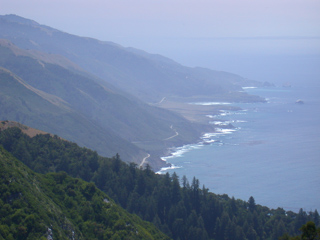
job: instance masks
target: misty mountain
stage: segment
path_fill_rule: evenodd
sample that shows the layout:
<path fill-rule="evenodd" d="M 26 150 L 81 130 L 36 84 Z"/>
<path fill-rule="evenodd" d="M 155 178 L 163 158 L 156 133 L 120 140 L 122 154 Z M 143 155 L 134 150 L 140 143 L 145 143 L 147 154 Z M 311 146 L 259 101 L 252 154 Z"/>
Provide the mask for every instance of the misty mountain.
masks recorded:
<path fill-rule="evenodd" d="M 6 15 L 0 17 L 0 38 L 8 39 L 21 48 L 39 50 L 44 52 L 62 55 L 77 64 L 82 68 L 119 88 L 135 96 L 148 102 L 158 102 L 165 97 L 180 97 L 211 96 L 215 94 L 227 93 L 241 90 L 241 86 L 245 86 L 257 84 L 259 83 L 247 80 L 239 76 L 234 74 L 206 69 L 185 67 L 169 59 L 159 55 L 150 54 L 143 51 L 131 48 L 126 48 L 110 42 L 103 42 L 90 38 L 80 37 L 66 33 L 57 30 L 14 15 Z"/>
<path fill-rule="evenodd" d="M 104 42 L 89 38 L 80 37 L 63 32 L 15 15 L 0 16 L 0 57 L 0 63 L 3 87 L 0 91 L 2 97 L 0 117 L 4 120 L 13 120 L 60 136 L 97 151 L 104 156 L 112 156 L 119 152 L 123 160 L 139 163 L 150 154 L 148 161 L 155 169 L 159 167 L 159 157 L 164 155 L 168 148 L 197 141 L 203 132 L 213 131 L 213 126 L 181 117 L 187 107 L 179 108 L 170 106 L 171 101 L 188 101 L 201 98 L 217 98 L 238 101 L 262 101 L 263 99 L 239 91 L 242 86 L 261 84 L 230 73 L 220 72 L 202 68 L 188 68 L 160 55 L 150 54 L 138 49 L 128 48 L 109 42 Z M 176 113 L 156 106 L 165 99 L 170 104 L 162 105 Z"/>
<path fill-rule="evenodd" d="M 135 161 L 139 161 L 147 154 L 134 145 L 111 132 L 104 129 L 88 119 L 78 112 L 72 109 L 69 104 L 62 99 L 58 97 L 44 92 L 31 86 L 10 71 L 0 67 L 0 101 L 1 105 L 0 112 L 0 118 L 4 120 L 9 119 L 21 122 L 35 128 L 38 128 L 44 131 L 54 133 L 66 139 L 76 142 L 82 146 L 86 146 L 96 150 L 100 153 L 106 156 L 112 156 L 118 153 L 126 160 Z"/>
<path fill-rule="evenodd" d="M 119 153 L 124 160 L 139 163 L 147 155 L 146 151 L 152 153 L 152 158 L 162 154 L 164 149 L 171 146 L 175 146 L 196 140 L 199 136 L 200 132 L 205 129 L 203 126 L 192 124 L 185 119 L 167 110 L 148 105 L 131 96 L 127 97 L 119 91 L 101 85 L 97 79 L 82 71 L 78 67 L 76 71 L 69 70 L 57 64 L 67 61 L 53 55 L 20 49 L 6 40 L 0 40 L 0 65 L 3 69 L 1 82 L 3 86 L 0 91 L 3 98 L 1 112 L 1 118 L 17 121 L 42 130 L 56 134 L 73 141 L 96 150 L 104 156 L 112 156 Z M 75 66 L 70 61 L 67 66 Z M 174 138 L 169 138 L 174 135 L 179 132 Z M 8 84 L 11 80 L 12 85 Z"/>

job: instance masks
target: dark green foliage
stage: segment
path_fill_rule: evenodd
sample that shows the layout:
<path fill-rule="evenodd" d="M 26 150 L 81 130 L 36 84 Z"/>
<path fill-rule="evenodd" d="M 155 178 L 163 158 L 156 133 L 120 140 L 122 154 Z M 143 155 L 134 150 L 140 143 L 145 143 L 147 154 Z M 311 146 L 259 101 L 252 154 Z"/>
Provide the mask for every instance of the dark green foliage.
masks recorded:
<path fill-rule="evenodd" d="M 316 239 L 320 239 L 320 228 L 316 229 L 316 226 L 314 222 L 308 221 L 310 222 L 308 222 L 302 226 L 300 230 L 302 231 L 301 238 L 302 239 L 311 240 Z"/>
<path fill-rule="evenodd" d="M 96 187 L 94 183 L 89 183 L 77 178 L 72 178 L 64 172 L 54 173 L 49 173 L 45 175 L 35 173 L 29 169 L 23 164 L 15 159 L 0 146 L 0 239 L 47 239 L 48 235 L 56 239 L 147 239 L 169 239 L 148 222 L 144 222 L 136 216 L 128 214 L 125 210 L 118 206 L 104 193 Z"/>
<path fill-rule="evenodd" d="M 320 238 L 320 227 L 317 228 L 315 223 L 311 221 L 308 221 L 305 225 L 304 223 L 300 229 L 301 233 L 302 232 L 300 236 L 291 237 L 287 234 L 284 234 L 281 238 L 280 236 L 279 240 L 319 240 Z"/>
<path fill-rule="evenodd" d="M 271 209 L 256 204 L 253 196 L 247 201 L 230 198 L 226 195 L 217 195 L 208 191 L 204 186 L 200 188 L 199 180 L 194 177 L 190 185 L 186 177 L 182 177 L 181 186 L 179 177 L 175 174 L 158 175 L 152 172 L 150 168 L 138 169 L 135 164 L 127 164 L 121 161 L 118 155 L 112 158 L 102 158 L 92 151 L 85 148 L 81 148 L 76 145 L 48 135 L 39 135 L 33 138 L 28 137 L 12 127 L 0 133 L 0 144 L 4 144 L 15 155 L 31 167 L 46 172 L 53 172 L 62 170 L 74 177 L 79 177 L 92 181 L 101 189 L 124 208 L 151 222 L 163 232 L 174 239 L 268 239 L 276 239 L 286 233 L 293 235 L 299 234 L 299 228 L 308 221 L 319 219 L 318 211 L 307 213 L 301 210 L 298 214 L 280 209 Z M 94 205 L 93 211 L 84 206 L 80 212 L 82 218 L 88 221 L 94 217 L 95 209 L 99 209 L 99 205 Z M 88 184 L 83 190 L 82 195 L 88 201 L 95 201 L 91 194 L 95 186 Z M 71 201 L 74 194 L 73 189 L 62 189 L 68 192 L 68 196 L 63 199 L 58 199 L 57 202 L 64 201 L 67 206 L 71 206 L 75 203 Z M 60 173 L 57 175 L 53 175 L 58 183 L 63 182 L 64 174 Z M 28 156 L 32 161 L 27 163 L 22 156 Z M 25 144 L 25 148 L 17 148 L 17 144 Z"/>
<path fill-rule="evenodd" d="M 256 206 L 254 198 L 251 196 L 250 197 L 248 201 L 248 209 L 252 212 L 255 210 Z"/>
<path fill-rule="evenodd" d="M 94 173 L 99 168 L 98 158 L 98 154 L 94 151 L 89 150 L 85 148 L 80 148 L 74 143 L 67 141 L 61 140 L 56 136 L 52 137 L 48 134 L 42 134 L 31 138 L 21 132 L 20 128 L 11 128 L 2 132 L 1 131 L 0 140 L 1 144 L 17 158 L 25 163 L 29 167 L 40 173 L 65 171 L 71 174 L 72 176 L 81 178 L 88 181 L 92 178 Z"/>
<path fill-rule="evenodd" d="M 34 173 L 22 164 L 17 161 L 7 152 L 0 146 L 0 190 L 0 235 L 5 239 L 43 239 L 40 237 L 45 237 L 48 229 L 55 229 L 53 233 L 55 238 L 66 239 L 70 236 L 70 231 L 66 232 L 62 225 L 70 230 L 75 231 L 76 235 L 80 237 L 80 233 L 76 227 L 68 220 L 67 220 L 61 210 L 51 201 L 47 195 L 43 193 L 41 183 L 41 177 Z"/>

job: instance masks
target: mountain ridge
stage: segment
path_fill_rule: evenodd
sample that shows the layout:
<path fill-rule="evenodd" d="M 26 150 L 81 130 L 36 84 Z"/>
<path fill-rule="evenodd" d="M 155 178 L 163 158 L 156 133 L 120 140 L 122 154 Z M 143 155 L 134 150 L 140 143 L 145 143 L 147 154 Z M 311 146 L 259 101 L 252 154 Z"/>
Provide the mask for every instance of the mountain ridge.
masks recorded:
<path fill-rule="evenodd" d="M 57 134 L 66 139 L 77 142 L 81 145 L 90 147 L 107 156 L 113 156 L 118 152 L 126 159 L 139 162 L 147 154 L 132 144 L 101 128 L 91 122 L 80 114 L 69 108 L 62 108 L 49 102 L 38 94 L 25 87 L 18 79 L 15 75 L 8 70 L 4 71 L 0 69 L 0 103 L 1 101 L 0 118 L 3 120 L 14 120 L 19 121 L 26 125 L 48 132 Z M 63 119 L 63 125 L 61 122 Z"/>
<path fill-rule="evenodd" d="M 236 101 L 264 101 L 258 97 L 253 97 L 245 93 L 239 93 L 242 85 L 259 83 L 247 80 L 237 75 L 200 68 L 193 68 L 185 67 L 168 58 L 155 54 L 150 54 L 141 50 L 123 47 L 117 44 L 84 37 L 80 37 L 57 30 L 18 16 L 7 15 L 0 17 L 0 37 L 7 40 L 0 40 L 0 66 L 9 70 L 29 85 L 47 95 L 47 100 L 54 99 L 59 103 L 70 108 L 69 117 L 59 119 L 57 115 L 55 120 L 61 122 L 61 126 L 55 123 L 53 128 L 46 128 L 42 130 L 56 133 L 68 139 L 97 150 L 103 155 L 103 146 L 107 144 L 117 147 L 115 143 L 101 141 L 103 133 L 113 136 L 117 143 L 123 145 L 112 150 L 120 153 L 124 160 L 138 163 L 150 155 L 147 162 L 158 168 L 161 162 L 160 157 L 167 154 L 167 149 L 198 141 L 199 137 L 205 132 L 214 131 L 214 127 L 206 122 L 200 121 L 183 113 L 190 110 L 188 104 L 183 106 L 184 110 L 180 111 L 173 107 L 175 101 L 189 102 L 201 98 L 220 98 L 225 96 Z M 63 124 L 66 120 L 69 129 L 71 121 L 75 121 L 78 115 L 83 124 L 75 123 L 83 131 L 89 134 L 89 130 L 84 130 L 84 123 L 92 125 L 90 129 L 95 133 L 101 129 L 101 133 L 85 137 L 76 131 L 76 127 L 71 127 L 67 134 L 62 131 L 67 126 Z M 19 121 L 38 128 L 47 124 L 34 125 L 26 120 L 26 115 L 23 120 L 16 117 L 22 113 L 11 114 L 10 120 L 4 113 L 1 117 L 5 120 Z M 162 99 L 166 99 L 166 104 L 158 104 Z M 133 154 L 126 153 L 127 146 Z M 198 110 L 193 107 L 192 114 Z M 24 104 L 26 99 L 18 103 Z M 98 145 L 93 147 L 93 142 Z M 96 141 L 91 140 L 96 137 Z"/>
<path fill-rule="evenodd" d="M 113 155 L 118 152 L 125 160 L 139 163 L 148 155 L 147 151 L 153 155 L 148 162 L 152 164 L 158 169 L 158 164 L 166 164 L 158 158 L 163 154 L 164 149 L 168 147 L 194 141 L 200 136 L 196 126 L 189 123 L 183 118 L 175 114 L 163 109 L 148 105 L 133 97 L 126 98 L 117 90 L 108 88 L 104 85 L 100 85 L 98 81 L 85 73 L 74 72 L 64 68 L 59 65 L 48 63 L 42 59 L 37 59 L 36 56 L 29 56 L 28 51 L 20 49 L 13 45 L 5 41 L 6 44 L 0 44 L 0 65 L 2 69 L 9 68 L 6 73 L 34 93 L 46 100 L 60 107 L 64 108 L 63 112 L 70 115 L 68 119 L 75 114 L 82 117 L 73 117 L 74 121 L 78 118 L 84 123 L 89 121 L 89 125 L 97 125 L 98 128 L 104 128 L 104 131 L 98 134 L 91 128 L 93 132 L 88 139 L 97 138 L 95 142 L 97 146 L 92 145 L 92 140 L 86 143 L 88 147 L 98 150 L 99 153 L 110 157 L 110 146 L 107 151 L 102 151 L 102 144 L 108 144 L 113 146 Z M 48 126 L 48 122 L 52 123 L 52 119 L 41 125 L 35 125 L 30 121 L 37 118 L 35 116 L 31 118 L 26 116 L 22 119 L 16 118 L 24 112 L 20 112 L 9 116 L 4 113 L 0 114 L 3 120 L 12 120 L 19 121 L 40 129 L 58 134 L 69 140 L 75 141 L 83 145 L 86 138 L 78 139 L 79 133 L 75 127 L 67 126 L 68 134 L 63 133 L 63 121 L 61 126 L 54 122 L 54 128 Z M 97 144 L 98 138 L 106 130 L 113 139 L 119 140 L 110 142 L 101 141 Z M 174 134 L 170 126 L 175 125 L 180 128 L 180 134 L 178 138 L 163 141 Z M 115 142 L 121 143 L 119 137 L 127 141 L 116 147 Z M 125 149 L 127 146 L 130 153 L 135 147 L 134 154 L 126 153 Z M 35 106 L 36 104 L 30 104 L 28 112 Z M 18 98 L 20 99 L 24 98 L 24 94 L 20 94 Z M 85 126 L 80 127 L 78 122 L 75 124 L 83 130 Z M 15 90 L 11 89 L 10 94 L 15 94 Z M 20 109 L 16 106 L 9 109 Z M 39 114 L 44 116 L 42 112 L 38 110 Z M 140 142 L 136 147 L 134 142 Z M 3 92 L 5 88 L 1 88 L 0 92 Z M 75 132 L 71 136 L 72 128 Z M 14 53 L 19 51 L 18 56 Z M 50 113 L 44 109 L 44 112 Z M 26 98 L 22 101 L 26 102 Z M 39 123 L 39 119 L 35 121 Z"/>
<path fill-rule="evenodd" d="M 91 38 L 79 37 L 69 34 L 38 24 L 29 24 L 24 29 L 21 22 L 17 27 L 17 21 L 13 22 L 6 16 L 0 16 L 2 23 L 0 21 L 0 29 L 2 28 L 1 38 L 7 38 L 21 48 L 30 49 L 35 49 L 62 55 L 74 62 L 87 71 L 92 73 L 121 89 L 122 89 L 148 102 L 155 102 L 160 101 L 163 97 L 178 96 L 190 97 L 194 95 L 212 94 L 218 91 L 228 92 L 230 90 L 241 90 L 240 86 L 249 82 L 238 75 L 206 69 L 211 75 L 206 74 L 194 75 L 194 68 L 185 67 L 177 63 L 162 56 L 147 53 L 141 50 L 123 47 L 114 43 L 100 41 Z M 218 87 L 221 81 L 225 81 L 225 87 Z M 260 84 L 257 82 L 249 81 L 250 83 Z M 233 83 L 225 79 L 232 79 Z M 163 59 L 160 61 L 155 61 L 158 59 Z M 21 18 L 17 16 L 14 18 Z"/>

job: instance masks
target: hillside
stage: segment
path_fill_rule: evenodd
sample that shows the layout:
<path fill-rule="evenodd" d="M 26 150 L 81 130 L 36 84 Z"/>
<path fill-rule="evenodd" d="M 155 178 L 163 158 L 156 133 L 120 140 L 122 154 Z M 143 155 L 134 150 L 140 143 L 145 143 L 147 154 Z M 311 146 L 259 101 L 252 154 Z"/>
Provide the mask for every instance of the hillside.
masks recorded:
<path fill-rule="evenodd" d="M 259 97 L 252 96 L 240 91 L 242 86 L 262 85 L 261 83 L 250 81 L 234 74 L 199 68 L 191 68 L 185 67 L 163 56 L 151 54 L 132 48 L 125 48 L 116 44 L 72 35 L 15 15 L 0 16 L 0 68 L 8 72 L 30 91 L 45 100 L 46 104 L 31 103 L 27 106 L 28 99 L 21 93 L 18 98 L 15 89 L 5 92 L 1 89 L 2 99 L 6 99 L 4 105 L 7 110 L 0 115 L 1 119 L 17 121 L 38 129 L 55 134 L 95 150 L 105 156 L 111 156 L 118 152 L 125 161 L 139 163 L 148 156 L 147 162 L 156 170 L 164 164 L 160 159 L 170 147 L 179 146 L 197 141 L 203 132 L 213 131 L 213 127 L 201 115 L 203 110 L 194 106 L 190 107 L 189 102 L 198 99 L 221 99 L 229 101 L 265 101 Z M 49 103 L 53 104 L 50 111 L 43 109 Z M 217 111 L 219 106 L 206 111 Z"/>
<path fill-rule="evenodd" d="M 64 138 L 78 143 L 83 146 L 91 147 L 96 150 L 101 154 L 107 156 L 112 156 L 118 153 L 122 155 L 126 159 L 133 161 L 140 161 L 146 154 L 134 145 L 96 125 L 74 110 L 72 110 L 68 104 L 60 98 L 46 93 L 32 87 L 11 72 L 0 67 L 0 100 L 1 104 L 0 113 L 0 118 L 4 120 L 8 119 L 18 121 L 28 126 L 59 135 Z"/>
<path fill-rule="evenodd" d="M 0 146 L 0 173 L 1 177 L 0 182 L 0 209 L 1 214 L 0 223 L 0 239 L 114 239 L 169 239 L 149 223 L 143 221 L 136 216 L 129 214 L 101 191 L 97 189 L 93 183 L 88 183 L 78 179 L 71 178 L 65 173 L 54 173 L 43 175 L 35 173 L 14 158 Z"/>
<path fill-rule="evenodd" d="M 105 82 L 110 83 L 119 88 L 145 101 L 154 103 L 158 102 L 164 97 L 182 97 L 211 96 L 215 94 L 226 94 L 232 91 L 237 91 L 241 90 L 241 86 L 261 85 L 261 83 L 245 79 L 235 74 L 199 68 L 193 68 L 185 67 L 173 61 L 162 56 L 147 53 L 143 51 L 131 48 L 126 48 L 114 43 L 101 41 L 90 38 L 80 37 L 66 33 L 60 31 L 14 15 L 0 16 L 0 38 L 8 39 L 20 48 L 37 50 L 48 53 L 52 53 L 61 55 L 72 61 L 87 71 L 99 77 Z"/>
<path fill-rule="evenodd" d="M 17 121 L 42 130 L 53 133 L 93 149 L 106 156 L 111 156 L 119 153 L 127 161 L 139 162 L 147 155 L 146 151 L 153 155 L 153 159 L 162 154 L 165 147 L 175 146 L 195 141 L 203 130 L 211 128 L 189 122 L 181 116 L 160 108 L 148 105 L 132 97 L 127 97 L 114 90 L 101 85 L 91 76 L 72 71 L 58 65 L 44 61 L 50 57 L 50 62 L 54 62 L 51 55 L 45 58 L 46 54 L 41 54 L 42 58 L 36 58 L 36 55 L 29 56 L 29 52 L 18 48 L 9 42 L 2 39 L 0 43 L 0 66 L 7 69 L 1 69 L 2 78 L 1 82 L 4 86 L 0 90 L 1 95 L 7 100 L 3 102 L 3 108 L 0 116 L 3 120 L 7 119 Z M 178 137 L 163 141 L 175 134 L 171 127 L 172 125 L 179 133 Z M 6 75 L 17 83 L 9 85 Z M 30 94 L 43 101 L 29 99 Z M 24 88 L 23 92 L 14 88 Z"/>
<path fill-rule="evenodd" d="M 168 236 L 174 239 L 197 239 L 201 240 L 216 239 L 233 239 L 238 240 L 253 239 L 277 239 L 285 233 L 292 235 L 300 234 L 298 229 L 308 221 L 314 221 L 318 227 L 320 220 L 317 210 L 306 212 L 301 209 L 298 214 L 281 208 L 275 209 L 270 209 L 255 202 L 254 198 L 250 197 L 248 201 L 232 198 L 226 195 L 217 195 L 200 186 L 199 180 L 194 177 L 190 183 L 185 176 L 180 177 L 175 174 L 158 175 L 151 171 L 150 168 L 140 169 L 134 163 L 126 164 L 121 161 L 118 155 L 112 158 L 104 158 L 99 156 L 94 152 L 85 148 L 81 148 L 74 144 L 49 135 L 38 135 L 32 138 L 22 133 L 20 129 L 15 127 L 0 131 L 0 144 L 17 158 L 36 171 L 41 173 L 65 171 L 72 176 L 94 182 L 98 188 L 102 190 L 124 208 L 131 212 L 152 223 Z"/>
<path fill-rule="evenodd" d="M 241 91 L 243 86 L 263 85 L 255 81 L 251 81 L 234 74 L 199 68 L 185 67 L 163 56 L 151 54 L 136 49 L 123 47 L 113 43 L 72 35 L 15 15 L 0 16 L 0 54 L 0 66 L 4 72 L 8 72 L 32 93 L 46 103 L 30 102 L 24 94 L 17 95 L 13 88 L 6 92 L 0 89 L 6 112 L 2 111 L 1 120 L 17 121 L 35 128 L 55 134 L 95 150 L 106 157 L 119 153 L 124 161 L 140 163 L 148 156 L 147 162 L 156 170 L 164 164 L 159 157 L 166 155 L 169 148 L 195 142 L 205 132 L 212 132 L 215 128 L 204 118 L 202 106 L 190 106 L 189 102 L 208 100 L 238 101 L 247 102 L 265 100 L 257 96 L 251 96 Z M 219 111 L 219 105 L 205 110 L 213 113 Z M 45 109 L 49 103 L 54 104 Z"/>

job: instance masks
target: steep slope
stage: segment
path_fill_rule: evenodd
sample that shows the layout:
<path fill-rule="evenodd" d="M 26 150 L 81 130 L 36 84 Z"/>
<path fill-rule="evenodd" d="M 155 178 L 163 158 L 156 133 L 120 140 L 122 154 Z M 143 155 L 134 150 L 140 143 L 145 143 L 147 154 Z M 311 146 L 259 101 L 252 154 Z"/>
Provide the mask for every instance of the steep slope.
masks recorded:
<path fill-rule="evenodd" d="M 159 157 L 166 153 L 166 149 L 196 141 L 203 132 L 213 131 L 213 127 L 199 115 L 199 109 L 190 108 L 189 102 L 203 99 L 237 101 L 263 101 L 263 99 L 240 92 L 241 86 L 254 85 L 259 83 L 246 80 L 234 74 L 213 71 L 208 69 L 185 67 L 171 60 L 161 56 L 149 54 L 140 50 L 130 48 L 126 48 L 110 42 L 103 42 L 93 39 L 74 36 L 14 15 L 0 16 L 0 38 L 10 39 L 0 41 L 0 65 L 18 76 L 29 85 L 36 89 L 54 96 L 64 101 L 68 107 L 83 117 L 95 127 L 126 140 L 137 147 L 133 159 L 137 163 L 151 154 L 147 159 L 149 163 L 153 165 L 155 161 L 162 164 Z M 96 137 L 83 134 L 81 141 L 75 141 L 89 147 L 98 150 L 103 154 L 100 148 L 95 147 L 89 138 Z M 127 161 L 132 161 L 131 152 L 124 155 L 122 150 L 127 148 L 123 145 L 118 149 L 113 149 L 121 154 L 122 158 Z M 97 138 L 98 145 L 107 144 L 104 140 Z M 18 117 L 9 120 L 21 121 Z M 148 104 L 138 99 L 141 99 L 153 104 Z M 20 47 L 13 46 L 10 41 Z M 61 122 L 61 130 L 65 125 Z M 65 136 L 60 130 L 59 135 Z M 76 138 L 66 138 L 72 140 Z"/>
<path fill-rule="evenodd" d="M 60 98 L 34 88 L 29 85 L 21 79 L 6 69 L 0 68 L 0 101 L 1 105 L 0 112 L 0 118 L 4 120 L 15 120 L 32 127 L 40 129 L 44 131 L 59 135 L 64 138 L 79 143 L 80 145 L 89 147 L 96 150 L 101 154 L 105 156 L 112 156 L 119 152 L 124 160 L 140 162 L 146 154 L 135 146 L 114 134 L 98 126 L 76 111 L 71 109 L 69 104 L 68 104 Z"/>
<path fill-rule="evenodd" d="M 151 224 L 143 221 L 136 216 L 130 214 L 117 205 L 105 194 L 101 191 L 97 189 L 93 183 L 87 183 L 82 180 L 69 177 L 66 173 L 58 173 L 43 175 L 35 173 L 23 164 L 14 158 L 0 146 L 0 213 L 0 239 L 114 239 L 169 239 Z"/>
<path fill-rule="evenodd" d="M 317 210 L 306 212 L 301 209 L 298 214 L 281 208 L 273 209 L 256 204 L 254 198 L 250 197 L 248 201 L 230 198 L 226 195 L 216 195 L 200 185 L 199 180 L 193 178 L 190 184 L 185 176 L 181 178 L 181 187 L 178 175 L 174 174 L 159 175 L 152 172 L 150 168 L 140 169 L 134 164 L 125 164 L 117 156 L 110 159 L 98 156 L 95 152 L 85 148 L 81 148 L 74 144 L 49 135 L 38 135 L 31 138 L 16 128 L 9 128 L 0 132 L 0 142 L 7 151 L 35 171 L 43 173 L 64 171 L 74 177 L 92 181 L 118 203 L 124 208 L 146 220 L 151 221 L 166 234 L 174 239 L 197 239 L 201 240 L 216 239 L 277 239 L 286 232 L 290 234 L 297 234 L 299 227 L 308 221 L 313 221 L 319 226 L 320 218 Z M 67 191 L 65 202 L 70 204 L 69 198 L 72 188 Z M 65 174 L 58 174 L 59 178 L 64 178 Z M 59 181 L 57 188 L 60 192 Z M 90 215 L 90 211 L 86 212 Z"/>
<path fill-rule="evenodd" d="M 108 42 L 103 42 L 93 39 L 74 36 L 20 17 L 13 15 L 0 16 L 0 38 L 4 38 L 8 39 L 18 46 L 25 49 L 34 49 L 62 55 L 76 63 L 84 69 L 98 76 L 104 80 L 146 101 L 155 103 L 160 101 L 164 97 L 180 97 L 211 96 L 215 94 L 225 94 L 231 91 L 239 91 L 241 86 L 247 85 L 258 84 L 252 81 L 248 81 L 237 75 L 228 73 L 209 70 L 203 70 L 196 68 L 188 68 L 163 57 L 146 53 L 142 51 L 130 48 L 125 48 L 116 44 Z"/>
<path fill-rule="evenodd" d="M 108 156 L 114 155 L 118 152 L 125 161 L 133 161 L 139 164 L 148 154 L 144 151 L 148 151 L 151 156 L 148 161 L 156 170 L 162 163 L 159 158 L 168 147 L 180 145 L 196 141 L 202 131 L 212 130 L 211 126 L 204 126 L 192 123 L 170 111 L 146 104 L 130 96 L 126 97 L 114 88 L 107 88 L 101 85 L 91 76 L 79 70 L 73 71 L 52 63 L 60 59 L 48 54 L 42 53 L 40 58 L 32 52 L 20 49 L 6 40 L 0 40 L 0 66 L 7 68 L 12 72 L 20 77 L 20 83 L 24 83 L 31 92 L 36 93 L 48 101 L 66 110 L 71 117 L 76 121 L 83 119 L 81 128 L 77 127 L 78 123 L 73 125 L 68 119 L 62 118 L 55 119 L 43 114 L 49 110 L 44 105 L 37 107 L 37 113 L 43 117 L 38 119 L 34 113 L 33 118 L 20 117 L 21 111 L 14 113 L 21 107 L 9 107 L 11 114 L 7 116 L 8 110 L 1 115 L 3 120 L 12 120 L 21 122 L 40 129 L 58 134 L 67 139 L 96 150 L 101 154 Z M 24 104 L 16 101 L 18 98 L 10 96 L 17 94 L 13 85 L 11 91 L 3 92 L 9 85 L 0 90 L 5 94 L 9 94 L 7 104 L 13 101 L 17 104 Z M 38 104 L 35 100 L 35 104 L 29 104 L 31 108 Z M 51 59 L 49 64 L 45 59 Z M 128 142 L 121 141 L 122 138 Z M 40 111 L 43 106 L 43 113 Z M 23 98 L 23 94 L 18 95 Z M 49 113 L 54 112 L 50 109 Z M 46 127 L 42 128 L 45 123 Z M 92 131 L 89 129 L 97 129 Z"/>
<path fill-rule="evenodd" d="M 175 134 L 171 127 L 172 126 L 179 130 L 179 134 L 176 138 L 166 142 L 167 146 L 175 142 L 174 141 L 182 143 L 187 141 L 194 140 L 199 136 L 199 132 L 196 127 L 181 117 L 163 109 L 148 105 L 130 96 L 126 97 L 120 92 L 115 89 L 107 88 L 99 84 L 96 79 L 89 76 L 82 72 L 71 71 L 59 65 L 53 63 L 53 56 L 42 53 L 40 60 L 36 55 L 29 56 L 30 52 L 18 48 L 6 40 L 0 40 L 0 66 L 7 68 L 16 74 L 33 87 L 49 94 L 54 95 L 68 103 L 69 107 L 79 112 L 84 116 L 97 124 L 101 127 L 129 141 L 160 142 Z M 49 63 L 42 59 L 50 59 Z"/>

